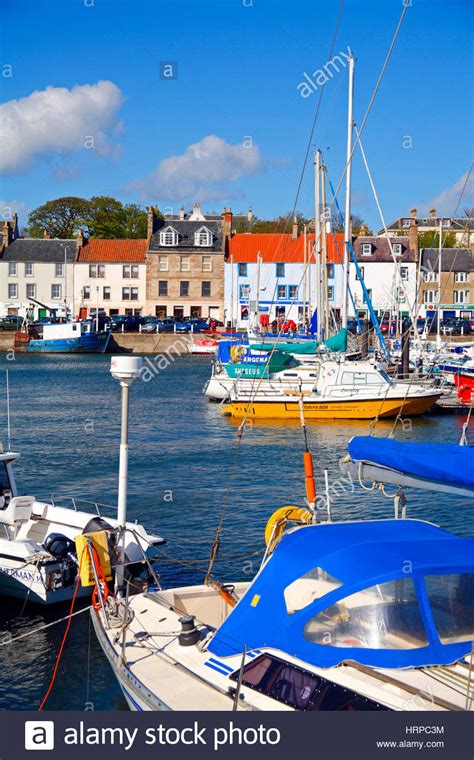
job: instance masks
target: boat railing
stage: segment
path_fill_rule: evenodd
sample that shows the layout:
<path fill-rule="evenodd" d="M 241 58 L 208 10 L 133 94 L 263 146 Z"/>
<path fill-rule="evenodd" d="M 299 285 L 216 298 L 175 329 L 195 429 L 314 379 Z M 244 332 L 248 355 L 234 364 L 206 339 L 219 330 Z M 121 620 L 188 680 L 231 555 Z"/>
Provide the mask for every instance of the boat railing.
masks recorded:
<path fill-rule="evenodd" d="M 100 517 L 115 517 L 117 513 L 117 505 L 114 506 L 70 495 L 66 495 L 57 493 L 53 493 L 50 498 L 52 506 L 56 507 L 71 508 L 75 511 L 81 511 L 94 513 Z"/>

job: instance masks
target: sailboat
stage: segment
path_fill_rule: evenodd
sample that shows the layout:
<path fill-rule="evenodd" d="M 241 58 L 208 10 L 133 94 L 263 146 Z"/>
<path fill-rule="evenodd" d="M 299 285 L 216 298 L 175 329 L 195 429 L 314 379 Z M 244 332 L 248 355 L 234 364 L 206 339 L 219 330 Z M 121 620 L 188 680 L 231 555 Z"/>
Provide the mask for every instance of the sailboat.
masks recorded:
<path fill-rule="evenodd" d="M 353 711 L 414 710 L 455 711 L 473 709 L 472 650 L 474 639 L 474 538 L 461 538 L 427 521 L 402 517 L 374 520 L 318 523 L 315 509 L 290 506 L 278 509 L 268 521 L 266 532 L 267 547 L 260 569 L 252 582 L 210 583 L 167 590 L 156 588 L 137 595 L 108 601 L 91 609 L 94 629 L 131 710 L 245 710 Z M 434 463 L 427 460 L 414 485 L 470 497 L 474 497 L 474 452 L 470 447 L 438 444 Z M 419 444 L 398 444 L 404 449 L 387 461 L 387 451 L 393 442 L 372 438 L 352 441 L 344 465 L 365 468 L 367 457 L 377 469 L 377 482 L 394 482 L 396 475 L 405 486 L 407 474 L 401 469 L 408 446 L 415 460 L 414 475 L 427 454 Z M 363 473 L 372 480 L 372 471 Z"/>

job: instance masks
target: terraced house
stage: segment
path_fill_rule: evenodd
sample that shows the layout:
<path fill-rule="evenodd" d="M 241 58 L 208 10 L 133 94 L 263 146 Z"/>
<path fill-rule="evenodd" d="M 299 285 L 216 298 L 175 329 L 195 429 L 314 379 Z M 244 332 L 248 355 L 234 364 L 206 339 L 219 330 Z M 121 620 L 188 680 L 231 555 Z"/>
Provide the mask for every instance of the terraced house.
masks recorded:
<path fill-rule="evenodd" d="M 147 313 L 162 317 L 166 316 L 183 317 L 192 316 L 224 320 L 224 265 L 227 255 L 228 241 L 232 233 L 232 211 L 225 208 L 220 217 L 204 215 L 196 202 L 191 213 L 186 214 L 183 207 L 178 216 L 157 217 L 154 207 L 148 208 L 148 235 L 146 296 Z"/>

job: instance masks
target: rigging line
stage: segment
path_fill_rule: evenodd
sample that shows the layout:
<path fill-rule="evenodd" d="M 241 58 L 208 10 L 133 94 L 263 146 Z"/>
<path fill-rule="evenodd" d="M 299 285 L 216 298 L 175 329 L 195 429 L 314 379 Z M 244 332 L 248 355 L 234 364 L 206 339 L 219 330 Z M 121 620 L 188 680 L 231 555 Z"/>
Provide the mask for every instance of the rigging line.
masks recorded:
<path fill-rule="evenodd" d="M 365 127 L 369 114 L 371 110 L 384 75 L 402 24 L 404 17 L 409 6 L 410 5 L 404 1 L 404 7 L 398 23 L 379 76 L 372 95 L 360 128 L 359 134 L 361 135 Z M 336 196 L 341 186 L 358 143 L 359 139 L 357 137 L 348 160 L 346 164 L 334 195 Z"/>
<path fill-rule="evenodd" d="M 67 615 L 50 623 L 40 626 L 18 636 L 8 639 L 4 641 L 0 641 L 0 647 L 6 646 L 34 634 L 49 628 L 62 622 L 69 619 L 69 615 Z M 73 613 L 71 617 L 73 617 L 87 611 L 91 609 L 91 604 L 82 609 L 77 611 Z"/>

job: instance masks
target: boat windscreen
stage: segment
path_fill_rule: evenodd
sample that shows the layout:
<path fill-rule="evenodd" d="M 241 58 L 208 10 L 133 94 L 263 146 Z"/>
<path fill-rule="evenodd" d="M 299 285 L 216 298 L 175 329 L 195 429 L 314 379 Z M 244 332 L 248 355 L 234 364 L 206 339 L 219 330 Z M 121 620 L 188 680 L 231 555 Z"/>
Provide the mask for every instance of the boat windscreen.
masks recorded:
<path fill-rule="evenodd" d="M 425 580 L 427 592 L 434 620 L 440 640 L 444 645 L 469 641 L 474 641 L 474 573 L 469 573 L 452 574 L 427 576 Z"/>

